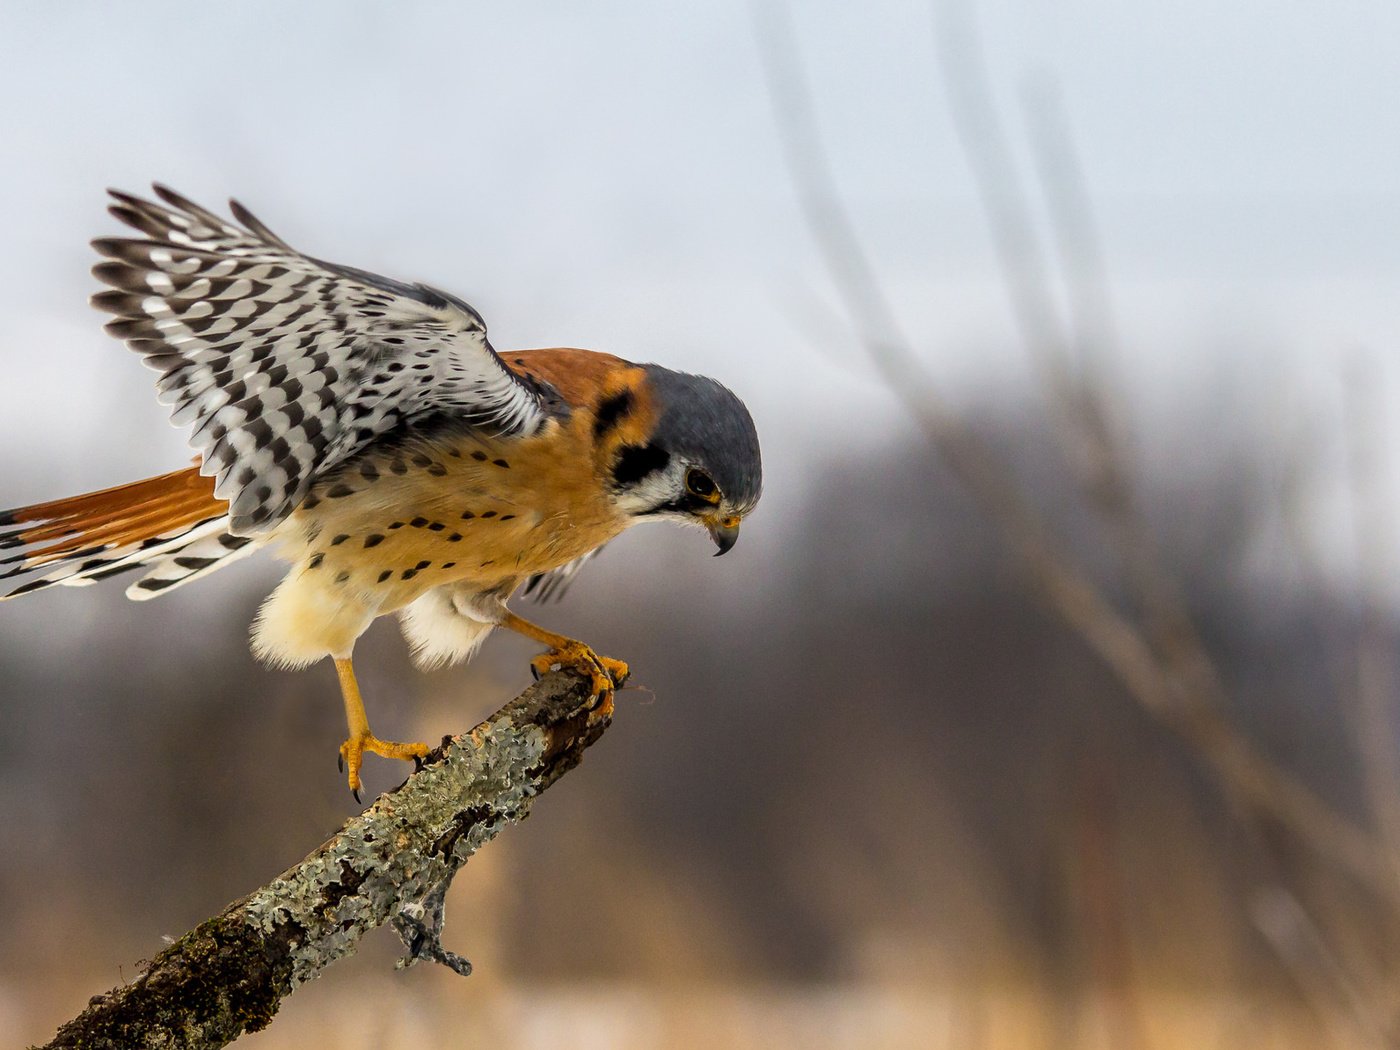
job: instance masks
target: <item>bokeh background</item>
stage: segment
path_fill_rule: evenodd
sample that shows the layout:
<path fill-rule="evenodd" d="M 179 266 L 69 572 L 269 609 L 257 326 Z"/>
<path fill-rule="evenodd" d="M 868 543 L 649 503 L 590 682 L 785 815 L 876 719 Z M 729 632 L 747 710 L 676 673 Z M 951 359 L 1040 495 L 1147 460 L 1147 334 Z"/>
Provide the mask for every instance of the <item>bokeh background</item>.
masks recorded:
<path fill-rule="evenodd" d="M 716 563 L 697 534 L 641 529 L 614 544 L 541 619 L 633 664 L 614 727 L 574 773 L 464 870 L 449 897 L 447 943 L 474 960 L 475 976 L 392 968 L 397 941 L 387 932 L 294 996 L 249 1047 L 1359 1047 L 1400 1040 L 1400 834 L 1396 724 L 1397 362 L 1400 339 L 1400 7 L 1378 0 L 1316 4 L 1068 1 L 758 3 L 3 4 L 0 34 L 0 505 L 15 506 L 167 471 L 187 457 L 136 359 L 99 330 L 86 240 L 115 232 L 101 190 L 164 181 L 204 203 L 235 195 L 308 253 L 455 290 L 484 313 L 497 347 L 587 346 L 721 377 L 751 405 L 765 445 L 766 496 L 733 554 Z M 142 606 L 123 601 L 120 584 L 50 592 L 0 607 L 0 1032 L 35 1043 L 183 931 L 300 858 L 353 811 L 333 758 L 344 728 L 330 668 L 274 674 L 251 661 L 245 630 L 278 570 L 264 558 Z M 431 739 L 469 727 L 526 684 L 528 646 L 498 637 L 468 669 L 419 674 L 387 620 L 363 641 L 357 664 L 380 733 Z M 403 775 L 380 761 L 371 789 Z"/>

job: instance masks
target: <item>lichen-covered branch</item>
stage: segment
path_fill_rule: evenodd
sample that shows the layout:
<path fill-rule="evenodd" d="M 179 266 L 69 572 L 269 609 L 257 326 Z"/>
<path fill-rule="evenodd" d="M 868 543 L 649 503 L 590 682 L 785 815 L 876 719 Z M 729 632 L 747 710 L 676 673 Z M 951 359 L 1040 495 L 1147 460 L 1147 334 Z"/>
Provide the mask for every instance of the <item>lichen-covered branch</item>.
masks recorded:
<path fill-rule="evenodd" d="M 506 826 L 525 817 L 537 795 L 580 761 L 583 752 L 610 725 L 611 705 L 591 704 L 585 679 L 555 671 L 466 735 L 449 738 L 401 788 L 382 796 L 304 860 L 180 938 L 159 954 L 137 980 L 94 998 L 83 1013 L 60 1028 L 49 1048 L 217 1048 L 269 1024 L 284 997 L 355 948 L 367 930 L 391 922 L 407 946 L 402 966 L 426 959 L 469 974 L 470 964 L 440 944 L 443 901 L 453 876 L 473 853 Z"/>

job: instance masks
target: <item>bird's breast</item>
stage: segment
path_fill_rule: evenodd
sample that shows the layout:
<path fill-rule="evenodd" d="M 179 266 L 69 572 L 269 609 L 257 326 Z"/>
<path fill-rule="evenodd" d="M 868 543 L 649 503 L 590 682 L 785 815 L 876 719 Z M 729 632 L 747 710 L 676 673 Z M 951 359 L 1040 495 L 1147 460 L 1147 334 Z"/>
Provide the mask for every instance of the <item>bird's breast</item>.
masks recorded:
<path fill-rule="evenodd" d="M 568 563 L 618 535 L 628 524 L 614 506 L 586 448 L 574 452 L 566 433 L 557 429 L 539 436 L 511 441 L 492 441 L 470 433 L 447 440 L 421 440 L 363 454 L 314 487 L 311 494 L 277 532 L 278 548 L 305 584 L 344 593 L 387 613 L 408 604 L 430 588 L 461 582 L 479 590 L 495 589 Z"/>

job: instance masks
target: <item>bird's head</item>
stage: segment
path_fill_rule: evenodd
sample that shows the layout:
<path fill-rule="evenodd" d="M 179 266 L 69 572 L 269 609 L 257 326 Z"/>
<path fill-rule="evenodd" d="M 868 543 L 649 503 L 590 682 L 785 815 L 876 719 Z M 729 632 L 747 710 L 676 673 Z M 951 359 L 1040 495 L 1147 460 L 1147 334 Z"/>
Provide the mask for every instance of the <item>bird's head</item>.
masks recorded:
<path fill-rule="evenodd" d="M 654 404 L 657 420 L 646 444 L 622 446 L 613 465 L 612 479 L 618 502 L 624 511 L 637 520 L 669 520 L 706 527 L 722 556 L 737 542 L 740 521 L 755 507 L 761 495 L 762 475 L 758 438 L 750 412 L 735 394 L 713 379 L 674 371 L 655 365 L 645 365 L 648 389 Z"/>

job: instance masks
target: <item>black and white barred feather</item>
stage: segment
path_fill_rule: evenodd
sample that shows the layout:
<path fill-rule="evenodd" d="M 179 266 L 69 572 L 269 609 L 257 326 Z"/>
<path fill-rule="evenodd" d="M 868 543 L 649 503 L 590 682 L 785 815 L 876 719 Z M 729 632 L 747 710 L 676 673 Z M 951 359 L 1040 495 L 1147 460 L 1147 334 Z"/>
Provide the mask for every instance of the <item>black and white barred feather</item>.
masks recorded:
<path fill-rule="evenodd" d="M 227 532 L 238 537 L 266 533 L 295 508 L 318 477 L 405 421 L 445 411 L 499 433 L 523 436 L 537 431 L 547 417 L 535 387 L 513 374 L 490 347 L 481 317 L 465 302 L 423 285 L 405 283 L 312 258 L 291 248 L 235 201 L 230 203 L 239 228 L 160 185 L 153 187 L 163 205 L 112 190 L 112 213 L 145 237 L 95 240 L 94 247 L 109 260 L 94 267 L 94 275 L 114 289 L 94 296 L 94 304 L 116 315 L 106 330 L 122 339 L 160 373 L 159 400 L 172 407 L 172 422 L 192 427 L 190 442 L 202 455 L 201 473 L 215 479 L 215 495 L 230 502 Z"/>

